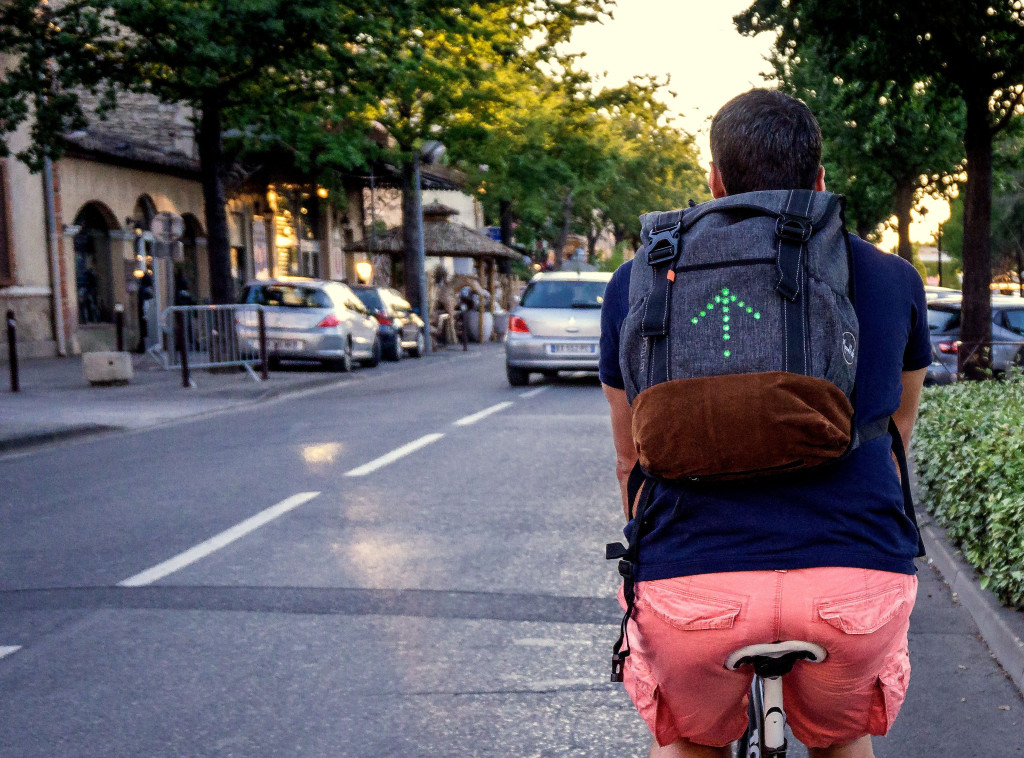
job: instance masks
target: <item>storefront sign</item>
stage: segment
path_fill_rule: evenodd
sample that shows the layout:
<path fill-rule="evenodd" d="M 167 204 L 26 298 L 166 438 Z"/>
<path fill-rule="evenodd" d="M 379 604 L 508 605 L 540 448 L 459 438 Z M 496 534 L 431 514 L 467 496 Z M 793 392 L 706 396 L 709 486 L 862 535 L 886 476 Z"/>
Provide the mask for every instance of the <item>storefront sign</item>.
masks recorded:
<path fill-rule="evenodd" d="M 267 243 L 267 236 L 266 225 L 262 217 L 254 217 L 252 224 L 253 255 L 254 271 L 256 279 L 270 279 L 269 262 L 269 255 Z"/>

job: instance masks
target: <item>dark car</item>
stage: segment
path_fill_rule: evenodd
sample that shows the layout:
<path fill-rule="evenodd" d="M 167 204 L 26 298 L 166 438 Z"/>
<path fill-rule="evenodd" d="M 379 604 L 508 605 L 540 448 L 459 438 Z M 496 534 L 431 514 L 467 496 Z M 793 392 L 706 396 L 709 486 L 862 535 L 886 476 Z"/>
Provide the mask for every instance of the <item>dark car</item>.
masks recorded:
<path fill-rule="evenodd" d="M 394 288 L 368 285 L 349 285 L 378 321 L 383 355 L 386 359 L 396 361 L 401 359 L 406 352 L 417 359 L 423 355 L 425 343 L 424 321 L 413 311 L 411 306 Z"/>
<path fill-rule="evenodd" d="M 926 375 L 926 384 L 946 384 L 956 381 L 960 346 L 961 297 L 948 297 L 934 300 L 928 303 L 928 319 L 933 359 Z M 995 295 L 991 299 L 992 317 L 991 341 L 992 369 L 998 373 L 1005 372 L 1010 365 L 1020 365 L 1024 359 L 1024 298 Z"/>

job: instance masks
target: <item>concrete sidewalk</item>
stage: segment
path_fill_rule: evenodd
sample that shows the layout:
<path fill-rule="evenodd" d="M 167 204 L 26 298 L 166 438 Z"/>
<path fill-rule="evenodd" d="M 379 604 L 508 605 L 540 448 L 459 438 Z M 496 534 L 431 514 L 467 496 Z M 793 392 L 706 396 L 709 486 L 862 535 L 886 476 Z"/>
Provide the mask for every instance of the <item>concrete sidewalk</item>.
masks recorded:
<path fill-rule="evenodd" d="M 0 367 L 0 454 L 65 440 L 117 431 L 138 429 L 243 406 L 287 394 L 368 378 L 393 366 L 420 365 L 439 360 L 454 360 L 468 355 L 460 350 L 443 350 L 421 360 L 406 359 L 399 363 L 383 363 L 376 369 L 356 368 L 352 373 L 340 373 L 315 364 L 285 363 L 280 369 L 271 372 L 266 382 L 256 382 L 246 371 L 218 371 L 194 370 L 191 377 L 194 387 L 183 388 L 180 370 L 165 370 L 147 355 L 132 355 L 134 377 L 129 384 L 121 386 L 91 386 L 84 378 L 81 357 L 30 359 L 19 362 L 20 392 L 11 393 L 7 364 Z M 468 356 L 497 348 L 493 345 L 473 345 Z"/>

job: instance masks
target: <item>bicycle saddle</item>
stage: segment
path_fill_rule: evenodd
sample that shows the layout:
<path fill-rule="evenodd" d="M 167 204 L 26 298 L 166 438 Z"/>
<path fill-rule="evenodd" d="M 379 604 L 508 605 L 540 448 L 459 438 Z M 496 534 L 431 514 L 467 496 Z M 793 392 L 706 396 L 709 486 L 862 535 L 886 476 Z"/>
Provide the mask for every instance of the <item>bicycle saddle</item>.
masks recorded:
<path fill-rule="evenodd" d="M 744 665 L 752 665 L 758 676 L 765 678 L 781 676 L 788 673 L 797 661 L 802 660 L 815 663 L 822 662 L 827 656 L 827 651 L 818 645 L 804 641 L 791 640 L 772 643 L 750 645 L 739 649 L 729 655 L 725 663 L 725 669 L 736 670 Z"/>

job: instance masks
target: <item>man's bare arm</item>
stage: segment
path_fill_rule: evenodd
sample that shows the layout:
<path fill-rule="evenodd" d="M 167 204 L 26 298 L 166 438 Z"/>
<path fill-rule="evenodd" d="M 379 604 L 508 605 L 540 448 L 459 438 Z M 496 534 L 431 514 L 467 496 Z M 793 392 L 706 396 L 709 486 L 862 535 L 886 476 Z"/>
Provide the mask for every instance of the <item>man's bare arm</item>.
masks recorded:
<path fill-rule="evenodd" d="M 919 405 L 924 381 L 927 369 L 903 372 L 901 377 L 902 387 L 901 403 L 897 411 L 892 415 L 901 435 L 905 450 L 909 450 L 913 428 L 916 420 Z"/>
<path fill-rule="evenodd" d="M 632 416 L 631 409 L 627 400 L 625 391 L 602 384 L 603 391 L 609 404 L 613 439 L 616 455 L 616 475 L 620 485 L 624 513 L 627 519 L 630 518 L 630 505 L 628 501 L 627 486 L 628 477 L 638 457 L 633 441 L 631 430 Z"/>

